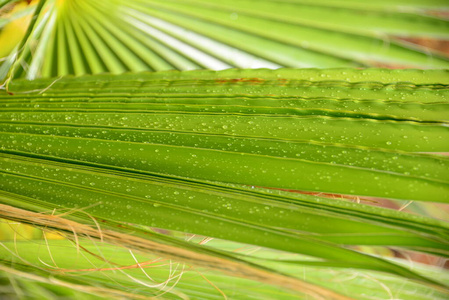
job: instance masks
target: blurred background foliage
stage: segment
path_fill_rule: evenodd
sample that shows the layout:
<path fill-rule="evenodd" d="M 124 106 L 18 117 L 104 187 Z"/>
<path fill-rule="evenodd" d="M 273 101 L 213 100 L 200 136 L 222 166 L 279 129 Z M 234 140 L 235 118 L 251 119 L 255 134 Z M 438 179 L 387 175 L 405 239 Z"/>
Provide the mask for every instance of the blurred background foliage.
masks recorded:
<path fill-rule="evenodd" d="M 229 0 L 217 1 L 195 0 L 130 0 L 91 1 L 49 0 L 40 2 L 34 1 L 3 1 L 0 22 L 0 36 L 3 77 L 15 60 L 14 76 L 24 76 L 29 79 L 73 74 L 78 75 L 86 74 L 173 70 L 245 68 L 268 68 L 291 67 L 306 68 L 361 67 L 417 68 L 445 68 L 449 67 L 448 52 L 449 23 L 447 19 L 447 4 L 444 0 L 408 1 L 376 1 L 368 4 L 360 1 L 319 1 Z M 30 30 L 26 33 L 27 25 L 31 22 Z"/>

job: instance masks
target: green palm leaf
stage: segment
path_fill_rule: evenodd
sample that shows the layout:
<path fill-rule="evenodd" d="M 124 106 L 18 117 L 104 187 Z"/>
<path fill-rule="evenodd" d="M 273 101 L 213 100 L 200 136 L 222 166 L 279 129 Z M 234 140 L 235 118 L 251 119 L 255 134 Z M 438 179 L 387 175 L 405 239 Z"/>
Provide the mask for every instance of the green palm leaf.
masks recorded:
<path fill-rule="evenodd" d="M 448 56 L 408 41 L 448 39 L 449 22 L 442 17 L 449 8 L 445 0 L 401 0 L 368 2 L 355 0 L 220 0 L 111 0 L 105 1 L 43 0 L 39 1 L 0 1 L 0 43 L 8 44 L 1 51 L 0 79 L 7 82 L 0 91 L 0 217 L 9 221 L 0 225 L 0 293 L 1 297 L 91 299 L 105 298 L 130 299 L 223 299 L 373 299 L 446 299 L 448 294 L 447 273 L 442 269 L 411 265 L 405 260 L 388 258 L 394 250 L 404 256 L 416 253 L 441 261 L 448 257 L 449 227 L 445 220 L 328 198 L 331 193 L 377 201 L 383 197 L 407 205 L 414 201 L 442 208 L 449 202 L 449 194 L 448 151 Z M 434 68 L 438 70 L 347 69 L 366 66 Z M 14 223 L 41 228 L 28 238 Z M 335 67 L 339 69 L 293 69 L 297 67 Z M 250 71 L 232 68 L 264 68 Z"/>
<path fill-rule="evenodd" d="M 446 151 L 447 122 L 445 118 L 446 71 L 328 70 L 289 70 L 203 71 L 127 74 L 119 76 L 103 75 L 30 81 L 18 80 L 10 82 L 9 93 L 1 95 L 1 195 L 3 203 L 35 211 L 72 208 L 84 210 L 82 214 L 74 214 L 79 222 L 88 222 L 92 217 L 117 231 L 123 224 L 140 231 L 138 225 L 199 234 L 314 257 L 314 261 L 294 260 L 289 264 L 365 269 L 384 272 L 442 288 L 444 284 L 386 260 L 353 251 L 342 246 L 366 245 L 402 247 L 447 257 L 448 226 L 445 222 L 388 210 L 323 198 L 253 187 L 259 186 L 395 198 L 399 199 L 447 202 L 447 160 L 444 156 L 416 152 Z M 378 103 L 355 112 L 329 109 L 327 103 L 348 101 Z M 423 114 L 419 106 L 437 105 L 441 114 Z M 346 99 L 338 99 L 328 91 L 350 90 Z M 391 115 L 398 102 L 405 107 L 399 116 Z M 426 102 L 416 103 L 416 93 L 427 94 Z M 241 259 L 240 255 L 227 251 L 227 260 Z M 262 268 L 265 262 L 258 261 L 254 268 Z M 364 81 L 368 71 L 371 81 Z M 312 97 L 303 98 L 306 90 Z M 222 255 L 212 251 L 211 257 Z M 189 243 L 177 246 L 190 248 Z M 371 126 L 356 125 L 365 122 Z"/>
<path fill-rule="evenodd" d="M 400 12 L 404 6 L 411 9 L 448 8 L 440 3 L 417 2 L 405 4 L 400 0 L 397 7 L 391 4 L 385 9 L 382 3 L 357 7 L 352 0 L 350 8 L 338 1 L 327 1 L 310 3 L 306 1 L 281 2 L 277 1 L 236 1 L 232 0 L 218 1 L 191 0 L 149 1 L 59 1 L 50 0 L 39 2 L 33 21 L 23 41 L 3 64 L 3 77 L 15 59 L 11 74 L 33 78 L 77 74 L 153 70 L 226 69 L 232 67 L 246 68 L 313 67 L 354 67 L 384 65 L 419 67 L 424 68 L 444 68 L 449 66 L 447 58 L 408 46 L 394 37 L 414 37 L 431 36 L 444 39 L 448 37 L 449 23 L 445 20 L 423 15 L 419 12 Z M 10 23 L 15 18 L 8 18 L 2 24 Z"/>
<path fill-rule="evenodd" d="M 19 249 L 30 249 L 30 251 L 21 251 L 18 255 L 29 261 L 35 261 L 38 256 L 42 262 L 50 264 L 56 263 L 59 269 L 69 271 L 70 277 L 53 274 L 55 280 L 48 281 L 48 271 L 22 264 L 17 263 L 15 270 L 7 269 L 6 281 L 11 280 L 21 287 L 29 296 L 38 297 L 51 292 L 68 297 L 81 297 L 97 299 L 94 294 L 112 297 L 122 296 L 132 299 L 142 295 L 149 296 L 163 295 L 159 297 L 170 299 L 178 299 L 185 295 L 197 298 L 207 299 L 223 299 L 220 291 L 230 298 L 262 299 L 302 299 L 302 295 L 267 285 L 262 286 L 253 281 L 234 277 L 228 277 L 220 273 L 197 269 L 203 273 L 206 279 L 199 276 L 196 270 L 185 268 L 173 262 L 162 260 L 156 256 L 143 255 L 135 251 L 133 256 L 142 263 L 142 267 L 146 274 L 138 267 L 120 269 L 121 266 L 135 266 L 136 262 L 127 249 L 105 244 L 97 245 L 86 239 L 81 240 L 86 251 L 83 256 L 78 253 L 74 244 L 67 240 L 49 240 L 49 244 L 41 243 L 37 239 L 29 242 L 25 241 L 16 242 Z M 431 292 L 433 299 L 445 299 L 445 294 L 437 291 L 432 291 L 421 285 L 411 282 L 406 282 L 374 272 L 365 277 L 361 274 L 355 274 L 350 271 L 339 274 L 323 268 L 297 266 L 293 267 L 287 263 L 281 265 L 277 262 L 276 267 L 298 275 L 306 272 L 308 281 L 331 287 L 336 290 L 343 291 L 350 286 L 354 296 L 358 299 L 371 299 L 373 295 L 382 298 L 395 297 L 399 299 L 415 299 L 420 300 Z M 100 253 L 104 259 L 116 263 L 113 267 L 95 255 Z M 93 281 L 99 285 L 90 289 L 85 287 Z M 77 257 L 76 262 L 65 260 L 66 256 Z M 12 241 L 3 243 L 12 250 L 14 246 Z M 157 285 L 162 286 L 170 278 L 165 290 L 161 290 Z M 421 266 L 415 266 L 421 271 L 433 271 Z M 272 254 L 267 251 L 260 251 L 259 256 Z M 143 290 L 141 282 L 147 283 L 147 287 Z M 379 281 L 384 285 L 384 289 L 379 289 Z M 216 241 L 209 244 L 224 246 Z M 126 283 L 117 288 L 116 282 Z M 138 289 L 142 292 L 139 296 L 134 292 Z M 182 272 L 181 280 L 177 282 L 177 278 Z M 215 287 L 206 281 L 214 282 Z M 86 272 L 95 268 L 98 270 Z M 45 263 L 40 265 L 45 268 Z"/>
<path fill-rule="evenodd" d="M 413 153 L 418 152 L 443 152 L 447 150 L 447 127 L 444 117 L 431 120 L 421 116 L 421 109 L 434 106 L 444 115 L 448 104 L 441 98 L 448 92 L 445 84 L 430 85 L 423 82 L 396 84 L 391 83 L 397 71 L 378 71 L 384 82 L 334 81 L 339 77 L 310 80 L 310 74 L 318 75 L 319 71 L 230 71 L 222 73 L 205 72 L 128 75 L 121 77 L 100 76 L 77 79 L 36 81 L 31 85 L 25 81 L 14 83 L 11 88 L 16 94 L 14 103 L 7 94 L 3 96 L 3 109 L 0 116 L 4 133 L 0 135 L 6 149 L 49 156 L 80 160 L 155 173 L 251 185 L 393 198 L 447 202 L 447 158 Z M 345 109 L 345 102 L 367 102 L 367 109 L 360 108 L 355 112 L 329 110 L 328 102 Z M 406 115 L 390 116 L 398 100 L 409 109 Z M 339 99 L 332 94 L 339 94 L 340 90 L 352 92 L 352 99 Z M 416 94 L 427 95 L 428 103 L 415 103 Z M 420 71 L 404 71 L 410 76 L 426 76 Z M 428 71 L 429 76 L 444 75 L 446 71 Z M 300 98 L 304 91 L 311 91 L 308 99 Z M 372 103 L 381 110 L 371 112 Z M 24 93 L 23 87 L 37 91 Z M 53 85 L 43 93 L 36 94 L 50 85 Z M 361 73 L 365 71 L 348 71 L 344 73 Z M 304 109 L 300 107 L 304 103 L 310 107 Z M 168 101 L 160 99 L 161 92 Z M 52 144 L 56 147 L 41 147 Z M 178 78 L 169 79 L 172 74 Z M 366 98 L 377 100 L 357 100 Z"/>

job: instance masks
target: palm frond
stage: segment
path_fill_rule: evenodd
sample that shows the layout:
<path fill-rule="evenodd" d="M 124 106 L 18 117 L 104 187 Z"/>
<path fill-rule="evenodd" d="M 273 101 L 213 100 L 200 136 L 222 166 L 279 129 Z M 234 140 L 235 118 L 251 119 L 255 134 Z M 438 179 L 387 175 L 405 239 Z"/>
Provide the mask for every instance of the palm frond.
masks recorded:
<path fill-rule="evenodd" d="M 351 1 L 351 7 L 339 1 L 327 1 L 310 3 L 310 1 L 254 1 L 250 0 L 240 1 L 231 0 L 217 1 L 192 0 L 148 1 L 135 0 L 87 1 L 63 1 L 48 0 L 40 1 L 28 31 L 22 42 L 3 64 L 2 71 L 4 77 L 11 66 L 11 76 L 25 76 L 29 79 L 74 74 L 78 75 L 103 72 L 120 73 L 128 71 L 160 70 L 223 69 L 232 68 L 327 67 L 400 66 L 427 68 L 444 68 L 449 66 L 448 59 L 423 48 L 411 47 L 396 37 L 430 37 L 448 39 L 448 20 L 423 15 L 422 11 L 438 8 L 447 9 L 442 3 L 428 3 L 421 1 L 404 4 L 403 0 L 396 3 L 358 6 Z M 13 24 L 14 18 L 5 18 L 2 24 Z"/>
<path fill-rule="evenodd" d="M 381 0 L 369 2 L 357 0 L 119 0 L 97 1 L 78 0 L 0 1 L 0 77 L 4 83 L 0 90 L 0 297 L 64 299 L 311 299 L 446 299 L 448 295 L 448 273 L 443 266 L 449 254 L 449 224 L 436 218 L 445 214 L 410 214 L 400 210 L 415 201 L 415 208 L 443 209 L 449 201 L 448 146 L 448 55 L 422 46 L 429 42 L 443 42 L 449 38 L 448 3 L 443 0 Z M 399 211 L 357 203 L 386 201 L 400 205 Z M 367 66 L 432 68 L 441 70 L 360 69 Z M 435 268 L 412 263 L 418 255 L 435 260 Z M 346 200 L 329 199 L 338 195 Z"/>
<path fill-rule="evenodd" d="M 135 232 L 150 227 L 196 234 L 314 257 L 310 260 L 297 259 L 288 261 L 289 265 L 361 269 L 401 276 L 443 290 L 445 285 L 436 278 L 429 278 L 398 264 L 346 248 L 360 245 L 401 247 L 447 257 L 448 226 L 446 222 L 375 207 L 270 189 L 264 187 L 350 194 L 409 200 L 448 202 L 447 157 L 417 152 L 447 152 L 447 100 L 447 71 L 391 70 L 290 70 L 245 70 L 172 72 L 87 76 L 83 77 L 11 81 L 9 93 L 1 95 L 1 203 L 39 212 L 66 209 L 83 210 L 70 215 L 84 224 L 93 218 L 116 231 L 124 226 Z M 348 103 L 357 103 L 359 111 L 348 112 L 344 107 Z M 226 260 L 243 259 L 240 254 L 226 252 Z M 264 260 L 256 262 L 255 269 L 266 265 Z M 338 99 L 339 91 L 345 91 L 346 98 Z M 184 242 L 177 247 L 189 248 L 191 244 Z M 143 234 L 147 240 L 162 238 Z M 426 114 L 427 107 L 440 113 Z M 208 254 L 212 258 L 223 254 L 213 252 Z"/>

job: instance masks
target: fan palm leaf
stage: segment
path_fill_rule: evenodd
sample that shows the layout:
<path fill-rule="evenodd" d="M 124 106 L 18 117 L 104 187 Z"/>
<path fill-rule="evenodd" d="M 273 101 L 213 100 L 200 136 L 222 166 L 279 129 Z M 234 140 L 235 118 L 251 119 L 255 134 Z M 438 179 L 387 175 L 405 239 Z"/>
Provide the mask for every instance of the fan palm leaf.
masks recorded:
<path fill-rule="evenodd" d="M 423 255 L 443 262 L 448 256 L 448 222 L 436 218 L 352 202 L 351 197 L 373 202 L 386 200 L 406 206 L 414 201 L 434 208 L 448 204 L 448 158 L 440 153 L 448 152 L 448 55 L 409 42 L 418 39 L 448 39 L 447 2 L 439 0 L 350 1 L 328 0 L 218 0 L 113 0 L 105 1 L 43 0 L 39 1 L 0 1 L 0 42 L 8 46 L 0 48 L 0 76 L 5 83 L 0 91 L 0 217 L 7 222 L 0 225 L 0 292 L 4 297 L 96 299 L 100 298 L 233 299 L 398 299 L 448 298 L 447 273 L 441 268 L 410 264 L 391 255 Z M 432 68 L 440 70 L 360 69 L 367 66 Z M 337 193 L 347 200 L 329 199 Z M 335 68 L 329 69 L 298 69 L 294 67 Z"/>
<path fill-rule="evenodd" d="M 17 56 L 12 71 L 16 76 L 25 76 L 30 79 L 40 77 L 107 72 L 121 73 L 126 71 L 212 69 L 240 68 L 323 67 L 404 66 L 427 68 L 444 68 L 449 66 L 447 58 L 423 48 L 412 47 L 397 37 L 423 37 L 448 38 L 449 23 L 445 20 L 422 14 L 425 10 L 449 8 L 440 2 L 418 1 L 407 5 L 400 1 L 396 3 L 358 6 L 351 2 L 351 7 L 339 1 L 310 2 L 306 1 L 234 1 L 230 0 L 215 2 L 195 0 L 183 1 L 137 1 L 62 1 L 48 0 L 39 2 L 29 29 L 23 41 L 3 64 L 3 77 Z M 14 17 L 5 18 L 2 27 L 13 26 Z M 403 12 L 405 6 L 409 11 Z"/>

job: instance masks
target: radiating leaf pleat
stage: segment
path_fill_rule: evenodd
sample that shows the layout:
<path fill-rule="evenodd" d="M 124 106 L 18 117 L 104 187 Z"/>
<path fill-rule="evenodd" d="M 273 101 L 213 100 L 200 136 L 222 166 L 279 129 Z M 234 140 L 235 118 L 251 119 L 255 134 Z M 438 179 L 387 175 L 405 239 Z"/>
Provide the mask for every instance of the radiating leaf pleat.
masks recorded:
<path fill-rule="evenodd" d="M 392 0 L 394 1 L 387 0 L 383 0 L 370 2 L 355 0 L 288 0 L 289 2 L 298 3 L 316 4 L 325 6 L 336 7 L 357 7 L 366 9 L 377 10 L 396 10 L 398 9 L 414 11 L 416 10 L 431 9 L 438 9 L 447 10 L 449 7 L 445 0 Z M 283 2 L 286 0 L 271 0 L 277 2 Z"/>
<path fill-rule="evenodd" d="M 320 73 L 316 70 L 244 71 L 229 70 L 224 72 L 146 73 L 118 77 L 104 76 L 85 77 L 72 84 L 65 79 L 35 82 L 27 87 L 37 92 L 46 89 L 42 94 L 20 94 L 21 82 L 11 83 L 17 95 L 12 98 L 8 95 L 2 96 L 0 119 L 3 132 L 0 136 L 5 149 L 134 169 L 154 173 L 248 185 L 414 200 L 447 202 L 448 188 L 447 158 L 441 156 L 416 154 L 410 152 L 447 152 L 447 101 L 443 100 L 447 92 L 445 71 L 331 71 Z M 329 91 L 339 92 L 350 91 L 345 99 L 336 99 Z M 363 74 L 373 74 L 370 78 L 378 81 L 363 81 Z M 347 101 L 352 101 L 352 108 L 345 107 Z M 340 105 L 340 111 L 327 104 Z M 303 99 L 304 93 L 314 95 Z M 430 84 L 432 77 L 438 83 Z M 306 109 L 296 107 L 306 104 Z M 428 111 L 422 108 L 434 107 Z"/>
<path fill-rule="evenodd" d="M 377 61 L 387 63 L 395 63 L 417 67 L 419 66 L 440 67 L 449 66 L 449 63 L 444 59 L 440 59 L 437 57 L 430 57 L 425 54 L 412 51 L 395 44 L 363 36 L 353 36 L 340 32 L 308 27 L 292 26 L 286 23 L 262 19 L 248 15 L 240 14 L 237 19 L 232 20 L 229 16 L 232 11 L 224 12 L 206 7 L 190 5 L 186 2 L 166 1 L 162 2 L 156 1 L 151 1 L 152 5 L 156 6 L 162 12 L 153 12 L 150 14 L 158 14 L 162 17 L 167 14 L 172 16 L 180 14 L 188 16 L 246 32 L 279 42 L 288 44 L 333 56 L 335 56 L 345 59 L 351 59 L 364 64 L 369 64 L 373 61 Z M 338 45 L 338 48 L 334 48 L 333 45 Z"/>
<path fill-rule="evenodd" d="M 292 1 L 279 2 L 266 0 L 262 1 L 257 1 L 257 9 L 254 9 L 256 2 L 252 0 L 239 1 L 233 0 L 227 0 L 218 2 L 214 2 L 203 0 L 190 0 L 189 2 L 224 10 L 234 11 L 237 15 L 240 12 L 260 17 L 307 26 L 337 30 L 352 33 L 379 34 L 383 35 L 387 34 L 413 36 L 434 37 L 447 38 L 449 33 L 449 22 L 445 20 L 430 17 L 418 16 L 388 12 L 380 12 L 372 11 L 368 5 L 364 7 L 356 7 L 338 8 L 330 6 L 320 5 L 316 5 L 316 2 L 309 5 L 296 3 Z"/>
<path fill-rule="evenodd" d="M 158 70 L 226 69 L 232 67 L 248 68 L 311 67 L 359 67 L 370 66 L 443 68 L 449 66 L 447 58 L 424 47 L 409 45 L 404 39 L 426 36 L 446 39 L 449 23 L 445 20 L 423 15 L 423 9 L 447 8 L 447 5 L 424 2 L 359 5 L 357 1 L 344 2 L 338 1 L 311 2 L 307 1 L 251 1 L 157 0 L 146 1 L 136 0 L 114 0 L 91 2 L 85 0 L 73 1 L 63 1 L 47 0 L 43 9 L 37 10 L 36 23 L 32 24 L 22 42 L 12 53 L 19 53 L 18 59 L 12 66 L 11 76 L 30 78 L 58 76 L 73 74 Z M 16 17 L 12 16 L 0 24 L 14 24 Z M 45 39 L 40 39 L 39 31 L 46 27 Z M 35 43 L 40 44 L 39 51 L 35 48 Z M 27 65 L 34 66 L 29 71 Z M 3 69 L 11 67 L 9 63 Z"/>
<path fill-rule="evenodd" d="M 293 252 L 301 253 L 325 259 L 332 266 L 343 264 L 347 267 L 371 269 L 409 277 L 424 282 L 428 280 L 406 269 L 383 260 L 341 248 L 332 243 L 327 243 L 312 235 L 308 236 L 278 228 L 275 220 L 270 220 L 271 226 L 265 226 L 261 211 L 278 216 L 284 225 L 289 218 L 287 206 L 277 208 L 269 202 L 256 204 L 252 203 L 245 209 L 243 199 L 234 203 L 229 199 L 219 199 L 225 195 L 221 194 L 216 200 L 201 201 L 199 193 L 193 193 L 193 186 L 185 190 L 181 189 L 179 184 L 172 185 L 174 192 L 168 183 L 154 187 L 149 186 L 150 182 L 137 177 L 132 181 L 136 184 L 140 181 L 145 184 L 143 189 L 136 186 L 128 179 L 127 184 L 122 185 L 118 177 L 113 176 L 108 180 L 102 179 L 103 174 L 97 171 L 91 175 L 76 175 L 77 171 L 69 165 L 45 168 L 38 164 L 25 166 L 11 156 L 11 164 L 5 163 L 6 172 L 2 172 L 2 190 L 9 193 L 23 195 L 35 199 L 36 205 L 40 202 L 55 206 L 84 207 L 89 215 L 102 219 L 129 222 L 151 226 L 160 226 L 180 231 L 202 233 L 212 236 Z M 306 213 L 300 217 L 313 222 L 313 218 Z M 28 170 L 26 174 L 15 171 L 24 167 Z M 39 177 L 35 177 L 33 169 L 40 173 Z M 415 245 L 426 246 L 419 242 L 415 240 Z M 299 217 L 291 216 L 292 221 Z M 226 216 L 226 212 L 233 215 Z M 112 187 L 116 186 L 116 192 Z M 68 171 L 67 176 L 63 174 Z"/>

